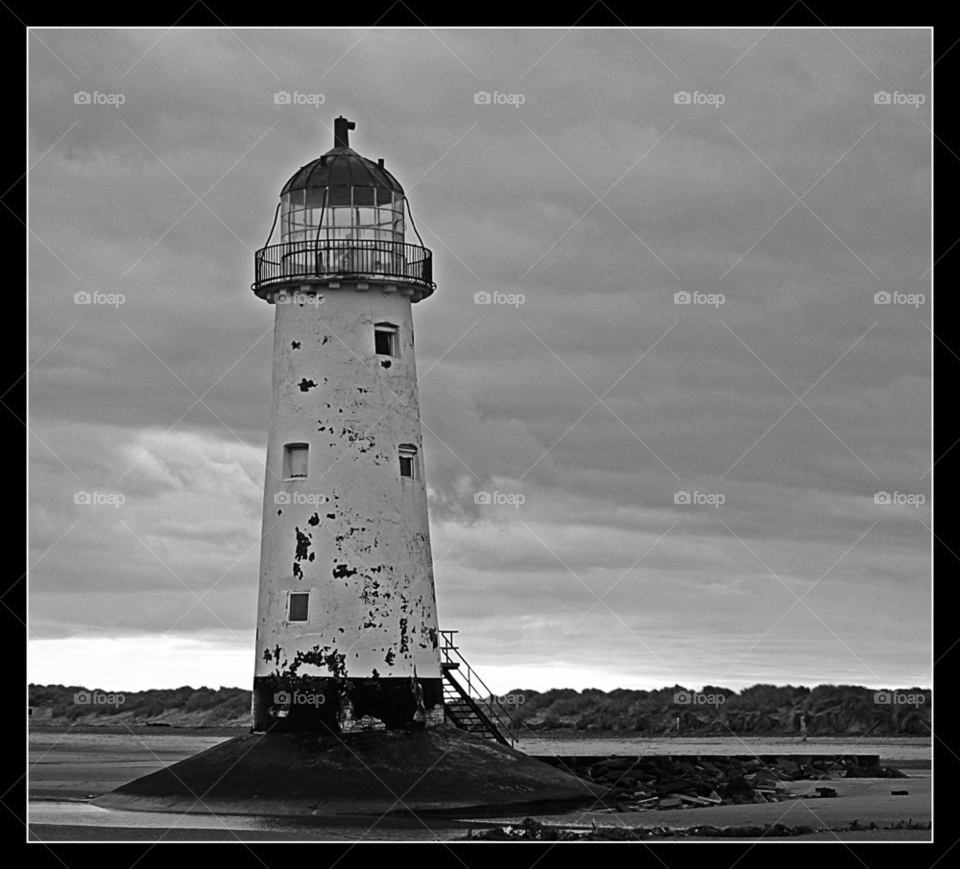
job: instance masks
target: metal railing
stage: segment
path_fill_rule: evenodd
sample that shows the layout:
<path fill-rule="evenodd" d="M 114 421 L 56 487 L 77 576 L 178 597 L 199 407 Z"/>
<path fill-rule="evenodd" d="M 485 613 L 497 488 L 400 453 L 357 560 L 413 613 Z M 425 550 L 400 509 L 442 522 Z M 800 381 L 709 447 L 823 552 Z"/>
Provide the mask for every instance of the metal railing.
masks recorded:
<path fill-rule="evenodd" d="M 319 239 L 284 243 L 263 248 L 255 253 L 255 281 L 251 288 L 256 292 L 267 286 L 289 281 L 323 278 L 365 277 L 391 279 L 420 285 L 432 291 L 435 287 L 432 278 L 432 253 L 429 249 L 402 242 L 356 239 Z"/>
<path fill-rule="evenodd" d="M 458 665 L 457 669 L 464 679 L 458 680 L 471 698 L 483 711 L 508 739 L 511 746 L 515 745 L 520 727 L 506 708 L 498 701 L 496 696 L 470 666 L 455 644 L 454 636 L 458 631 L 447 631 L 441 630 L 442 644 L 440 648 L 442 658 L 441 663 Z"/>

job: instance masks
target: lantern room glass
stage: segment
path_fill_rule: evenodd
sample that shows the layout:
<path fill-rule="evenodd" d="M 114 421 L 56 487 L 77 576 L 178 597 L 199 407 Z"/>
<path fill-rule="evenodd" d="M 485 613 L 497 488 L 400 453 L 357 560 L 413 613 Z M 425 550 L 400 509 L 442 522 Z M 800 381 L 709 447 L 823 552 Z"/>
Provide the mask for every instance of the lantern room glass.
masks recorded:
<path fill-rule="evenodd" d="M 320 241 L 321 245 L 337 240 L 352 240 L 370 243 L 381 242 L 403 242 L 405 229 L 403 194 L 376 187 L 331 186 L 293 190 L 282 197 L 280 221 L 281 243 Z M 374 246 L 362 243 L 361 247 Z"/>

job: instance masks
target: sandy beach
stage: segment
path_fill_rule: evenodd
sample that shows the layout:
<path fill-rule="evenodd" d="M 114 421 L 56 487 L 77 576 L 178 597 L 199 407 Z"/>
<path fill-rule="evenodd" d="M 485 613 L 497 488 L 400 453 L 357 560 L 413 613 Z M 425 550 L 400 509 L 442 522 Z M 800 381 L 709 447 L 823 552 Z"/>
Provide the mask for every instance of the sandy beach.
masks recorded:
<path fill-rule="evenodd" d="M 154 841 L 159 839 L 252 841 L 389 839 L 398 840 L 453 839 L 492 826 L 493 820 L 381 819 L 362 818 L 309 821 L 272 818 L 206 817 L 108 811 L 88 804 L 89 799 L 204 750 L 238 734 L 235 728 L 185 730 L 161 729 L 34 727 L 30 733 L 30 837 L 42 840 Z M 537 817 L 543 823 L 589 828 L 592 823 L 632 827 L 662 825 L 688 827 L 696 825 L 735 826 L 775 823 L 812 827 L 820 831 L 800 837 L 805 839 L 930 840 L 930 830 L 891 831 L 877 830 L 833 832 L 828 828 L 845 826 L 855 819 L 864 827 L 873 822 L 879 827 L 911 819 L 916 822 L 931 821 L 931 743 L 922 739 L 893 739 L 821 738 L 802 743 L 795 739 L 729 738 L 642 739 L 622 734 L 579 736 L 538 734 L 516 746 L 533 756 L 646 755 L 872 754 L 907 771 L 910 779 L 836 779 L 837 799 L 805 799 L 765 805 L 728 806 L 614 814 L 581 811 Z M 817 782 L 800 781 L 789 784 L 791 793 L 811 793 Z M 910 791 L 907 796 L 891 796 L 892 788 Z M 522 818 L 502 818 L 503 824 L 515 824 Z"/>

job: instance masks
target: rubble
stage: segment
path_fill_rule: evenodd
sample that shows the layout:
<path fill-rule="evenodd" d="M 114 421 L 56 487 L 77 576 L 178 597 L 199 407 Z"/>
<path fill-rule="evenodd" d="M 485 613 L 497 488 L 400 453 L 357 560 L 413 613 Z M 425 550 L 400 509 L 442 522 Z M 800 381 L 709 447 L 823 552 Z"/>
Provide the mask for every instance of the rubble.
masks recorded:
<path fill-rule="evenodd" d="M 880 765 L 876 756 L 718 756 L 696 757 L 611 757 L 599 760 L 587 758 L 555 758 L 554 762 L 565 767 L 581 778 L 608 789 L 599 807 L 612 812 L 630 812 L 729 805 L 758 804 L 805 798 L 814 795 L 791 793 L 783 783 L 803 780 L 828 781 L 837 778 L 907 778 L 902 771 Z M 835 788 L 816 788 L 818 798 L 838 796 Z"/>
<path fill-rule="evenodd" d="M 642 840 L 680 838 L 748 838 L 753 839 L 791 837 L 805 835 L 824 831 L 810 826 L 792 826 L 780 823 L 723 827 L 700 825 L 682 828 L 665 825 L 647 827 L 603 826 L 593 823 L 589 829 L 543 824 L 529 817 L 517 824 L 477 831 L 471 828 L 462 840 L 488 840 L 497 841 L 520 840 L 553 841 Z M 932 822 L 915 822 L 911 820 L 881 826 L 872 822 L 868 825 L 861 825 L 857 819 L 846 825 L 824 828 L 833 832 L 843 832 L 863 830 L 931 830 Z"/>

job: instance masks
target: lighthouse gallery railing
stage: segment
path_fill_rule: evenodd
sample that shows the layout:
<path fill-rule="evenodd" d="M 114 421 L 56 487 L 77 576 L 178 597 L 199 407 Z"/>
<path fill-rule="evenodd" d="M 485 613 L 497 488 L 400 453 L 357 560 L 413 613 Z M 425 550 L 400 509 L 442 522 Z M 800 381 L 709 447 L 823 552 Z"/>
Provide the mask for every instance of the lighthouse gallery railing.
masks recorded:
<path fill-rule="evenodd" d="M 255 253 L 256 280 L 253 289 L 300 279 L 365 277 L 393 279 L 435 288 L 432 278 L 432 252 L 427 248 L 401 242 L 357 239 L 321 239 L 284 243 L 263 248 Z"/>

